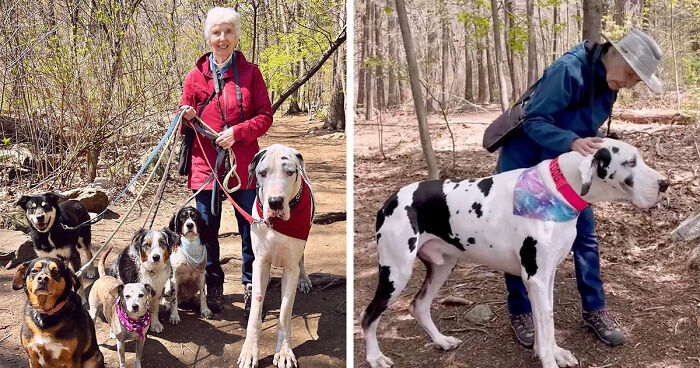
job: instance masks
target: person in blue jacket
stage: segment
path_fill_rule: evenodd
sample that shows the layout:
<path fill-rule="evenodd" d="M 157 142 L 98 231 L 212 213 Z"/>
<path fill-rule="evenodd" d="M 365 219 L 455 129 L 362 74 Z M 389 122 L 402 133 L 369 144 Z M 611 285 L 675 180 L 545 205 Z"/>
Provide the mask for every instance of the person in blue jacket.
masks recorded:
<path fill-rule="evenodd" d="M 530 167 L 569 151 L 576 151 L 584 155 L 594 154 L 603 138 L 598 128 L 609 118 L 618 91 L 623 88 L 630 88 L 642 81 L 655 92 L 662 92 L 662 83 L 654 74 L 662 56 L 661 49 L 653 39 L 641 31 L 633 30 L 617 43 L 609 41 L 602 44 L 585 41 L 554 61 L 545 71 L 534 91 L 525 103 L 522 129 L 505 142 L 498 157 L 497 172 Z M 578 288 L 582 301 L 582 316 L 584 323 L 593 329 L 602 342 L 611 346 L 622 345 L 626 340 L 620 328 L 605 311 L 605 299 L 601 277 L 598 247 L 592 208 L 588 207 L 579 214 L 577 225 L 577 236 L 572 247 Z M 519 342 L 528 348 L 534 345 L 534 330 L 531 313 L 531 307 L 524 284 L 519 276 L 506 275 L 507 300 L 511 323 Z"/>

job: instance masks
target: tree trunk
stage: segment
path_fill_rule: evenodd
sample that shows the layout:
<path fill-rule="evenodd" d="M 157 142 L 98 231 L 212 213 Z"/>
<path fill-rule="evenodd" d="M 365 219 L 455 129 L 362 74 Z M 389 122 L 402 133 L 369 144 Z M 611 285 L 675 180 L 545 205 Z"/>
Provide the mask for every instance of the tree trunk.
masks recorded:
<path fill-rule="evenodd" d="M 601 0 L 583 0 L 583 25 L 582 36 L 584 40 L 588 40 L 596 42 L 600 41 L 601 27 L 601 15 L 602 7 Z"/>
<path fill-rule="evenodd" d="M 369 29 L 368 22 L 368 14 L 364 13 L 361 17 L 362 27 L 362 33 L 363 37 L 360 37 L 360 62 L 357 66 L 358 78 L 358 82 L 357 86 L 358 94 L 356 104 L 357 107 L 365 107 L 366 75 L 366 71 L 363 64 L 368 56 L 367 54 L 368 44 L 367 40 L 368 40 Z M 366 2 L 370 2 L 370 0 L 365 0 Z M 359 7 L 359 1 L 358 3 L 358 9 Z"/>
<path fill-rule="evenodd" d="M 535 26 L 533 21 L 534 5 L 535 0 L 527 0 L 526 8 L 526 13 L 528 36 L 528 75 L 527 82 L 528 88 L 537 81 L 538 72 L 537 61 L 537 50 Z"/>
<path fill-rule="evenodd" d="M 486 48 L 486 56 L 488 76 L 489 94 L 490 94 L 489 99 L 489 103 L 496 103 L 496 93 L 498 81 L 497 80 L 492 53 L 490 48 Z"/>
<path fill-rule="evenodd" d="M 615 0 L 615 9 L 613 15 L 613 20 L 617 26 L 623 26 L 625 22 L 625 10 L 626 0 Z"/>
<path fill-rule="evenodd" d="M 253 27 L 252 31 L 253 33 L 252 40 L 251 63 L 255 63 L 256 57 L 257 32 L 258 10 L 258 6 L 261 5 L 255 1 L 257 0 L 251 0 L 251 5 L 253 12 Z"/>
<path fill-rule="evenodd" d="M 504 0 L 505 18 L 507 22 L 505 43 L 511 81 L 512 99 L 517 100 L 521 94 L 520 83 L 520 68 L 516 59 L 516 55 L 511 45 L 514 41 L 513 31 L 515 26 L 514 0 Z"/>
<path fill-rule="evenodd" d="M 470 53 L 469 40 L 468 25 L 466 21 L 464 24 L 464 39 L 465 43 L 464 46 L 465 68 L 465 89 L 464 96 L 465 100 L 470 101 L 474 101 L 473 90 L 473 85 L 472 62 Z"/>
<path fill-rule="evenodd" d="M 384 75 L 382 63 L 377 63 L 376 68 L 376 86 L 377 108 L 380 111 L 384 111 L 386 106 L 384 86 Z M 381 30 L 381 15 L 380 6 L 376 3 L 374 7 L 375 27 L 374 31 L 375 47 L 375 58 L 383 59 L 383 55 L 381 55 L 382 50 L 382 40 L 383 36 Z"/>
<path fill-rule="evenodd" d="M 373 87 L 372 68 L 367 66 L 365 74 L 365 120 L 373 120 L 374 100 L 372 95 Z M 366 39 L 371 41 L 367 43 L 367 57 L 370 58 L 374 57 L 373 51 L 377 49 L 374 46 L 374 42 L 371 43 L 373 31 L 370 26 L 373 25 L 373 8 L 372 0 L 367 0 L 366 4 L 367 30 Z"/>
<path fill-rule="evenodd" d="M 449 101 L 448 90 L 449 55 L 449 42 L 450 38 L 449 31 L 446 6 L 442 4 L 441 25 L 441 32 L 442 36 L 441 43 L 441 52 L 442 63 L 441 72 L 441 85 L 440 102 L 443 108 L 447 108 L 447 102 Z"/>
<path fill-rule="evenodd" d="M 490 100 L 489 87 L 488 73 L 488 69 L 487 62 L 488 64 L 487 53 L 485 46 L 480 46 L 477 52 L 478 52 L 478 100 L 480 104 L 488 104 Z"/>
<path fill-rule="evenodd" d="M 345 101 L 343 87 L 344 69 L 342 61 L 341 53 L 338 52 L 334 54 L 333 80 L 332 93 L 329 109 L 329 113 L 323 126 L 322 129 L 327 129 L 335 131 L 341 131 L 345 130 L 345 108 L 344 110 Z"/>
<path fill-rule="evenodd" d="M 396 0 L 397 15 L 402 35 L 408 65 L 410 81 L 414 104 L 418 121 L 420 138 L 421 144 L 425 158 L 428 171 L 428 178 L 434 180 L 439 178 L 439 173 L 431 141 L 427 123 L 427 115 L 423 103 L 424 99 L 420 79 L 419 70 L 408 20 L 404 0 Z"/>
<path fill-rule="evenodd" d="M 493 21 L 494 42 L 495 52 L 495 68 L 497 75 L 499 88 L 500 102 L 502 111 L 506 110 L 508 106 L 508 99 L 507 84 L 501 67 L 503 59 L 501 45 L 501 37 L 500 22 L 498 14 L 498 0 L 491 0 L 492 15 Z"/>
<path fill-rule="evenodd" d="M 558 55 L 557 45 L 558 37 L 557 28 L 556 26 L 559 21 L 559 8 L 557 4 L 555 3 L 553 7 L 553 16 L 552 39 L 552 57 L 551 61 L 554 62 Z"/>
<path fill-rule="evenodd" d="M 397 87 L 397 77 L 395 65 L 399 65 L 397 54 L 398 40 L 395 39 L 396 23 L 395 14 L 393 13 L 388 15 L 387 26 L 388 41 L 389 43 L 390 63 L 395 66 L 389 70 L 388 77 L 388 92 L 387 107 L 392 108 L 398 104 Z M 391 0 L 387 0 L 387 6 L 390 6 Z"/>
<path fill-rule="evenodd" d="M 437 69 L 434 65 L 434 62 L 438 59 L 437 55 L 438 51 L 437 40 L 438 38 L 437 33 L 431 25 L 431 27 L 427 34 L 427 45 L 428 55 L 427 59 L 430 61 L 426 63 L 426 70 L 427 80 L 434 83 L 438 80 Z M 433 99 L 427 96 L 424 102 L 426 106 L 426 110 L 428 114 L 434 112 L 435 108 L 433 104 Z M 431 89 L 432 85 L 429 82 L 426 87 Z"/>

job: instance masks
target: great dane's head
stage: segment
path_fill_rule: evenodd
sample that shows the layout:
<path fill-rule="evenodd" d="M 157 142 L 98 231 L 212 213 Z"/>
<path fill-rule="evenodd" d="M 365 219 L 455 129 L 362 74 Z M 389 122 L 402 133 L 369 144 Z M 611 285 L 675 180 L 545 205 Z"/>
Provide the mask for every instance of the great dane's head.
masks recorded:
<path fill-rule="evenodd" d="M 646 165 L 639 150 L 635 147 L 619 140 L 605 139 L 602 145 L 595 154 L 584 157 L 580 164 L 579 169 L 582 180 L 581 196 L 589 202 L 605 201 L 620 199 L 628 200 L 638 208 L 648 208 L 653 206 L 661 200 L 661 193 L 665 192 L 670 184 L 665 177 L 655 170 Z"/>
<path fill-rule="evenodd" d="M 249 186 L 254 176 L 258 179 L 256 187 L 258 200 L 262 208 L 263 220 L 277 218 L 287 221 L 290 216 L 290 208 L 289 204 L 299 192 L 304 179 L 308 180 L 302 155 L 294 149 L 280 144 L 274 144 L 256 154 L 249 166 Z"/>

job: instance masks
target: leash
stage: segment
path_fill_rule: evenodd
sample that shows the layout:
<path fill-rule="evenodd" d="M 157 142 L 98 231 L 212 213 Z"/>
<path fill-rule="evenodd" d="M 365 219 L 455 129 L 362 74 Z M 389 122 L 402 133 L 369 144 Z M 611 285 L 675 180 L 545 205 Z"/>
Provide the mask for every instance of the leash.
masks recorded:
<path fill-rule="evenodd" d="M 144 184 L 124 216 L 114 230 L 95 253 L 94 253 L 92 258 L 87 262 L 75 273 L 77 277 L 80 277 L 87 267 L 91 265 L 111 240 L 119 229 L 124 223 L 142 196 L 146 188 L 150 182 L 155 172 L 155 169 L 151 171 Z M 165 152 L 177 138 L 177 134 L 173 135 L 174 128 L 179 127 L 182 119 L 182 111 L 178 111 L 170 128 L 162 139 L 163 143 L 168 142 L 163 152 Z M 165 154 L 161 154 L 155 166 L 158 167 Z M 151 155 L 154 156 L 157 150 Z M 150 156 L 148 162 L 151 158 Z"/>
<path fill-rule="evenodd" d="M 168 160 L 164 169 L 163 176 L 156 194 L 153 198 L 149 211 L 141 227 L 144 229 L 152 210 L 153 212 L 153 216 L 148 227 L 148 228 L 152 228 L 153 223 L 157 214 L 164 192 L 165 188 L 167 184 L 167 179 L 169 175 L 169 171 L 171 164 L 173 160 L 179 138 L 179 134 L 175 134 L 175 136 Z M 154 170 L 156 170 L 158 166 L 154 166 Z"/>
<path fill-rule="evenodd" d="M 88 225 L 91 225 L 101 220 L 107 212 L 107 210 L 123 196 L 131 186 L 135 183 L 137 178 L 141 175 L 152 161 L 156 154 L 160 149 L 174 130 L 174 129 L 179 123 L 179 115 L 177 115 L 163 137 L 137 173 L 127 185 L 108 205 L 104 210 L 94 217 L 78 225 L 72 227 L 61 223 L 61 227 L 66 230 L 75 230 Z"/>

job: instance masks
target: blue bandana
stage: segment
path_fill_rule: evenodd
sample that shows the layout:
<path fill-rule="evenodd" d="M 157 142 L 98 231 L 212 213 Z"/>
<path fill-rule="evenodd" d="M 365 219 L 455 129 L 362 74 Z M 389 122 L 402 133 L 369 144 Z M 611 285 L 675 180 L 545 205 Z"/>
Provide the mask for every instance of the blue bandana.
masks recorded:
<path fill-rule="evenodd" d="M 519 216 L 546 221 L 565 222 L 574 219 L 578 216 L 579 212 L 564 201 L 560 199 L 550 190 L 545 186 L 537 172 L 536 166 L 525 170 L 520 176 L 514 188 L 513 201 L 513 213 Z"/>

